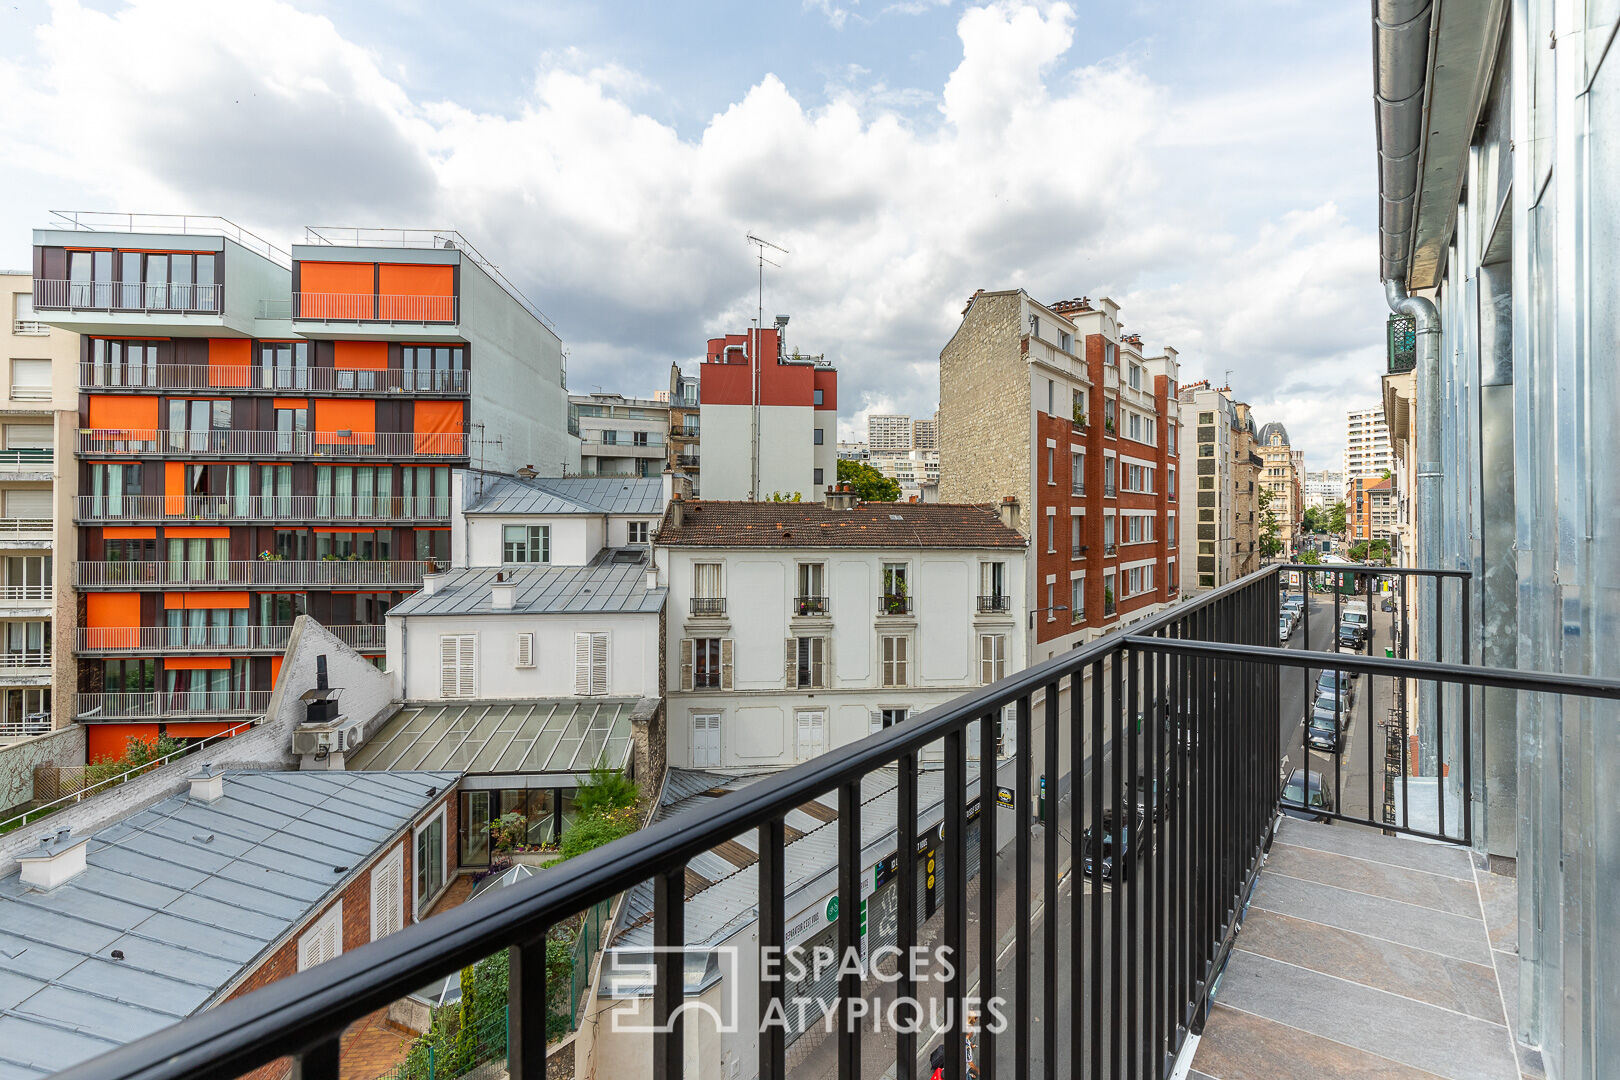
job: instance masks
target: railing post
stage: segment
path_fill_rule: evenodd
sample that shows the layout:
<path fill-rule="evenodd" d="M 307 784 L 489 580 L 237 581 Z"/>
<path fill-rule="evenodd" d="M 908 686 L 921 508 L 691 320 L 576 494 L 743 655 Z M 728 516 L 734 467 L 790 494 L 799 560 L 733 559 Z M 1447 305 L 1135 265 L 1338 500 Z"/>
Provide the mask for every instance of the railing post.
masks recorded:
<path fill-rule="evenodd" d="M 861 995 L 861 973 L 851 959 L 859 954 L 861 945 L 861 876 L 862 872 L 861 813 L 861 788 L 859 776 L 839 786 L 838 850 L 839 854 L 838 885 L 839 906 L 837 936 L 839 945 L 838 1016 L 840 1026 L 837 1034 L 839 1077 L 859 1078 L 861 1070 L 861 1028 L 859 1012 L 853 1004 Z"/>
<path fill-rule="evenodd" d="M 963 1015 L 967 972 L 966 851 L 966 726 L 957 726 L 945 735 L 945 781 L 943 831 L 943 853 L 946 866 L 943 938 L 949 957 L 950 975 L 946 982 L 947 1017 L 943 1034 L 947 1080 L 966 1080 L 965 1019 Z"/>
<path fill-rule="evenodd" d="M 508 953 L 507 1062 L 511 1080 L 545 1080 L 547 1035 L 549 1004 L 546 982 L 546 934 L 535 939 L 511 946 Z M 510 1022 L 514 1011 L 518 1020 L 515 1026 Z"/>

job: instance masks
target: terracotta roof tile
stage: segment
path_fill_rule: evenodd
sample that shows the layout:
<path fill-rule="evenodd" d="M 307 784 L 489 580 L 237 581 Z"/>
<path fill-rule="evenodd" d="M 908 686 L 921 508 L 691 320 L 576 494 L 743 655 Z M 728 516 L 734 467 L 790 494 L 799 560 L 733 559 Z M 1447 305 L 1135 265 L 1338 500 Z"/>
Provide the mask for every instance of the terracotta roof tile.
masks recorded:
<path fill-rule="evenodd" d="M 873 548 L 896 547 L 965 548 L 1024 548 L 1027 542 L 1021 534 L 1002 523 L 996 508 L 981 505 L 902 503 L 863 503 L 851 509 L 830 509 L 821 503 L 792 503 L 685 500 L 682 526 L 674 527 L 669 508 L 654 541 L 661 545 L 695 547 L 795 548 L 828 547 Z"/>

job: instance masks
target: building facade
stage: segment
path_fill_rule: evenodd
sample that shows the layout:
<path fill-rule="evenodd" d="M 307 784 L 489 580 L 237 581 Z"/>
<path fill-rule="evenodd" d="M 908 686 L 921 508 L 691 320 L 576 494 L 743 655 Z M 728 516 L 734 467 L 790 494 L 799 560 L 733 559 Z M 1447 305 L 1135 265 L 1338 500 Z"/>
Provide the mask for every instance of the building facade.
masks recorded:
<path fill-rule="evenodd" d="M 70 568 L 74 549 L 73 502 L 78 479 L 72 456 L 78 418 L 76 384 L 79 336 L 43 322 L 33 308 L 32 278 L 26 271 L 0 275 L 0 291 L 11 319 L 4 325 L 5 399 L 0 404 L 0 740 L 35 735 L 72 721 L 76 672 L 73 638 L 77 623 Z M 69 553 L 66 561 L 59 560 L 58 551 Z"/>
<path fill-rule="evenodd" d="M 1346 498 L 1347 491 L 1345 474 L 1338 470 L 1306 471 L 1302 484 L 1302 491 L 1305 508 L 1329 509 Z"/>
<path fill-rule="evenodd" d="M 1255 497 L 1260 464 L 1252 449 L 1255 433 L 1247 404 L 1233 401 L 1227 388 L 1213 388 L 1207 380 L 1180 388 L 1181 443 L 1194 453 L 1196 465 L 1180 472 L 1180 506 L 1196 509 L 1196 513 L 1184 510 L 1179 518 L 1180 549 L 1195 555 L 1181 559 L 1181 588 L 1184 593 L 1222 585 L 1258 568 Z"/>
<path fill-rule="evenodd" d="M 912 422 L 910 416 L 890 414 L 872 414 L 867 417 L 867 446 L 871 453 L 906 453 L 913 448 Z"/>
<path fill-rule="evenodd" d="M 654 544 L 659 581 L 668 588 L 666 680 L 669 762 L 674 767 L 727 770 L 771 768 L 808 760 L 1025 667 L 1025 538 L 985 506 L 856 503 L 854 494 L 834 489 L 823 503 L 792 504 L 672 500 Z"/>
<path fill-rule="evenodd" d="M 293 620 L 306 613 L 381 663 L 384 613 L 418 586 L 428 563 L 449 561 L 450 473 L 473 462 L 504 470 L 546 461 L 577 472 L 578 440 L 569 436 L 560 341 L 542 315 L 460 236 L 443 232 L 312 230 L 288 254 L 220 219 L 187 219 L 185 231 L 125 214 L 106 224 L 81 215 L 34 234 L 33 305 L 40 321 L 80 333 L 75 558 L 80 621 L 77 717 L 87 725 L 89 760 L 118 757 L 130 737 L 206 738 L 263 712 Z"/>
<path fill-rule="evenodd" d="M 1234 513 L 1233 517 L 1234 541 L 1233 548 L 1234 576 L 1241 577 L 1260 568 L 1258 497 L 1264 462 L 1257 452 L 1258 432 L 1250 406 L 1243 402 L 1233 402 L 1237 420 L 1233 432 L 1233 493 Z"/>
<path fill-rule="evenodd" d="M 1261 488 L 1270 493 L 1269 507 L 1259 512 L 1262 523 L 1268 512 L 1275 517 L 1277 539 L 1281 545 L 1279 554 L 1286 556 L 1293 552 L 1302 531 L 1303 503 L 1301 477 L 1297 459 L 1289 444 L 1287 431 L 1281 423 L 1269 422 L 1260 429 L 1258 437 L 1258 453 L 1262 460 Z"/>
<path fill-rule="evenodd" d="M 787 316 L 778 316 L 774 326 L 711 339 L 700 372 L 700 423 L 706 455 L 725 464 L 725 469 L 712 472 L 702 490 L 706 499 L 767 501 L 775 495 L 817 500 L 836 479 L 837 403 L 837 371 L 821 357 L 787 353 L 784 337 Z"/>
<path fill-rule="evenodd" d="M 1389 437 L 1382 406 L 1380 404 L 1347 411 L 1346 438 L 1342 467 L 1346 484 L 1358 477 L 1380 477 L 1392 468 L 1392 462 Z"/>
<path fill-rule="evenodd" d="M 669 419 L 666 466 L 670 471 L 686 476 L 694 493 L 701 492 L 701 444 L 699 379 L 684 375 L 678 364 L 672 364 L 668 391 Z"/>
<path fill-rule="evenodd" d="M 671 428 L 671 405 L 654 399 L 639 399 L 604 393 L 569 396 L 569 432 L 578 436 L 580 443 L 580 476 L 660 477 L 668 463 L 668 439 Z"/>
<path fill-rule="evenodd" d="M 941 353 L 939 500 L 945 503 L 998 503 L 1012 497 L 1020 508 L 1017 528 L 1032 541 L 1025 586 L 1034 618 L 1029 632 L 1032 663 L 1162 607 L 1179 595 L 1178 536 L 1180 423 L 1175 349 L 1147 358 L 1139 336 L 1123 333 L 1113 301 L 1078 299 L 1043 305 L 1020 290 L 976 293 L 963 312 L 961 323 Z"/>

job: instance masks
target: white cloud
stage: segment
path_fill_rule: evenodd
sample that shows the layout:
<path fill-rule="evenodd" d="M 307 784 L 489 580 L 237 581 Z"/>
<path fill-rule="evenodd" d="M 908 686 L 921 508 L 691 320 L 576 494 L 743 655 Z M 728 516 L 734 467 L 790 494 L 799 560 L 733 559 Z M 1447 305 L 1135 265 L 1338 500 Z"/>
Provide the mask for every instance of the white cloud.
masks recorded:
<path fill-rule="evenodd" d="M 638 107 L 659 90 L 634 70 L 564 52 L 544 58 L 526 95 L 497 114 L 414 97 L 398 74 L 323 19 L 274 0 L 132 6 L 110 15 L 58 0 L 28 60 L 0 68 L 0 146 L 29 170 L 9 212 L 38 215 L 47 202 L 220 213 L 289 239 L 306 223 L 455 224 L 561 323 L 575 383 L 644 393 L 665 384 L 668 362 L 700 356 L 706 335 L 742 328 L 755 313 L 755 269 L 743 236 L 751 229 L 791 250 L 780 270 L 767 269 L 766 314 L 791 313 L 791 343 L 839 363 L 847 437 L 870 408 L 930 413 L 937 400 L 936 359 L 972 289 L 1024 286 L 1040 297 L 1113 294 L 1129 326 L 1182 351 L 1188 379 L 1233 368 L 1235 389 L 1257 403 L 1262 419 L 1282 418 L 1315 459 L 1326 459 L 1342 434 L 1270 409 L 1306 410 L 1312 387 L 1374 389 L 1366 344 L 1379 342 L 1375 238 L 1329 202 L 1301 201 L 1289 188 L 1294 170 L 1327 176 L 1312 118 L 1343 113 L 1351 86 L 1335 71 L 1292 101 L 1264 82 L 1201 100 L 1181 99 L 1132 59 L 1089 56 L 1070 6 L 993 3 L 960 14 L 961 60 L 940 88 L 894 90 L 851 67 L 824 104 L 809 107 L 769 74 L 688 138 Z M 850 12 L 831 1 L 806 3 L 840 25 Z M 1281 152 L 1256 133 L 1256 124 L 1293 141 Z M 928 100 L 938 114 L 911 117 Z"/>

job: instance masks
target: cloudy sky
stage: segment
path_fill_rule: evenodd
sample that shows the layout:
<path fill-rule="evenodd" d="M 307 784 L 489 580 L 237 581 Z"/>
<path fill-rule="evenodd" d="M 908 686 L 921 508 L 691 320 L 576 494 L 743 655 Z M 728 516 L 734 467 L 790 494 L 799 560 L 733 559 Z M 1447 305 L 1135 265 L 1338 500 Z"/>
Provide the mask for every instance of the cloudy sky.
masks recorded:
<path fill-rule="evenodd" d="M 839 364 L 844 438 L 863 431 L 866 411 L 932 412 L 937 402 L 937 357 L 973 289 L 1022 286 L 1039 298 L 1112 295 L 1128 329 L 1181 350 L 1184 382 L 1210 376 L 1287 426 L 1314 469 L 1337 463 L 1347 407 L 1376 400 L 1384 310 L 1378 279 L 1367 5 L 1316 0 L 1152 0 L 1070 4 L 931 0 L 769 0 L 751 3 L 258 0 L 135 3 L 19 0 L 0 11 L 0 263 L 27 266 L 29 231 L 57 208 L 218 213 L 285 245 L 310 224 L 458 227 L 556 320 L 570 354 L 570 388 L 648 394 L 666 384 L 669 362 L 695 362 L 709 336 L 746 327 L 758 304 L 749 230 L 791 251 L 765 275 L 765 314 L 790 313 L 789 344 Z"/>

